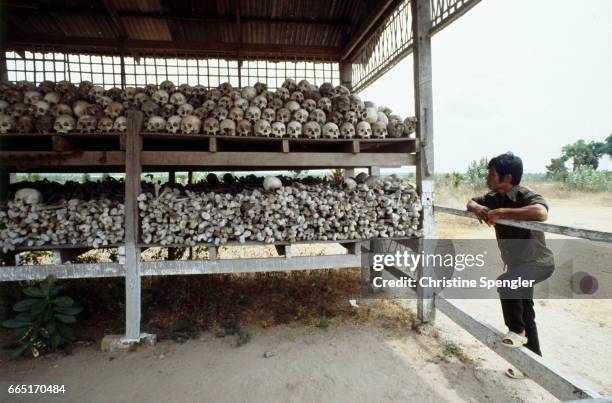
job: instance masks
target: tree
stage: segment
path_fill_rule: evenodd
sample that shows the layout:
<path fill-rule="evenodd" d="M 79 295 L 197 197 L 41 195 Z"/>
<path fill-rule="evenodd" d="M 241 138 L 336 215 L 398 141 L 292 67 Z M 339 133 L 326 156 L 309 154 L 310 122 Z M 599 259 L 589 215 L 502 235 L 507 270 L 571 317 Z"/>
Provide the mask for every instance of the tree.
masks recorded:
<path fill-rule="evenodd" d="M 447 174 L 447 177 L 453 187 L 457 188 L 462 181 L 464 180 L 464 176 L 458 172 L 452 172 Z"/>
<path fill-rule="evenodd" d="M 573 163 L 573 168 L 574 172 L 579 166 L 589 166 L 596 170 L 598 166 L 599 160 L 607 151 L 608 147 L 606 143 L 592 141 L 588 144 L 583 140 L 578 140 L 577 142 L 567 145 L 562 148 L 562 156 L 567 160 L 571 159 Z"/>
<path fill-rule="evenodd" d="M 564 181 L 567 176 L 568 168 L 564 165 L 568 158 L 564 157 L 556 158 L 551 159 L 551 163 L 546 166 L 546 177 L 551 179 Z"/>
<path fill-rule="evenodd" d="M 475 188 L 484 188 L 486 185 L 486 181 L 485 179 L 488 173 L 488 157 L 484 157 L 477 161 L 473 161 L 469 164 L 466 176 L 470 184 Z"/>

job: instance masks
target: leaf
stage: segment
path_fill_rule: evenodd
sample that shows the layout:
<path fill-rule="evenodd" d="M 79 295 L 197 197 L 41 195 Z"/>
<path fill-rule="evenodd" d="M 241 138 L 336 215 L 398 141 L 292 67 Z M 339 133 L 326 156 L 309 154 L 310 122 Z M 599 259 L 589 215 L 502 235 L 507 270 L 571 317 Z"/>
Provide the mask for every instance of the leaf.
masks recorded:
<path fill-rule="evenodd" d="M 29 334 L 31 330 L 31 327 L 28 326 L 28 327 L 19 328 L 16 332 L 16 336 L 17 340 L 21 341 L 26 338 Z"/>
<path fill-rule="evenodd" d="M 59 334 L 58 333 L 54 333 L 51 337 L 51 346 L 52 350 L 57 350 L 61 342 L 61 338 Z"/>
<path fill-rule="evenodd" d="M 12 328 L 14 329 L 26 327 L 30 325 L 29 323 L 20 321 L 15 319 L 9 319 L 2 322 L 2 326 L 3 326 L 7 328 Z"/>
<path fill-rule="evenodd" d="M 45 309 L 49 303 L 45 300 L 39 300 L 34 303 L 31 308 L 31 313 L 37 315 L 41 314 Z"/>
<path fill-rule="evenodd" d="M 74 335 L 71 329 L 67 326 L 60 323 L 58 323 L 57 326 L 59 332 L 64 338 L 68 340 L 72 340 L 74 339 Z"/>
<path fill-rule="evenodd" d="M 83 308 L 79 306 L 71 306 L 73 307 L 61 308 L 54 308 L 54 311 L 58 313 L 69 315 L 75 315 L 81 312 L 82 312 Z"/>
<path fill-rule="evenodd" d="M 70 315 L 58 314 L 53 315 L 60 321 L 67 324 L 74 323 L 76 322 L 76 318 L 74 316 Z"/>
<path fill-rule="evenodd" d="M 12 352 L 11 357 L 14 359 L 18 358 L 20 356 L 27 350 L 29 346 L 28 344 L 24 344 Z"/>
<path fill-rule="evenodd" d="M 46 325 L 46 329 L 49 334 L 57 334 L 57 328 L 56 323 L 54 320 L 49 322 Z"/>
<path fill-rule="evenodd" d="M 41 298 L 45 297 L 45 295 L 43 291 L 39 288 L 35 287 L 27 287 L 23 289 L 22 288 L 22 292 L 28 296 L 37 298 Z"/>
<path fill-rule="evenodd" d="M 16 318 L 15 319 L 19 321 L 26 322 L 31 322 L 36 320 L 36 316 L 35 316 L 30 313 L 24 312 L 19 314 L 18 314 Z"/>
<path fill-rule="evenodd" d="M 33 299 L 29 298 L 30 299 L 25 299 L 18 302 L 13 306 L 13 310 L 17 311 L 18 312 L 24 312 L 30 310 L 31 306 L 36 302 L 38 301 L 37 299 Z"/>
<path fill-rule="evenodd" d="M 56 298 L 51 301 L 57 306 L 60 307 L 68 307 L 74 304 L 74 300 L 71 298 L 67 296 L 63 296 L 63 297 Z"/>

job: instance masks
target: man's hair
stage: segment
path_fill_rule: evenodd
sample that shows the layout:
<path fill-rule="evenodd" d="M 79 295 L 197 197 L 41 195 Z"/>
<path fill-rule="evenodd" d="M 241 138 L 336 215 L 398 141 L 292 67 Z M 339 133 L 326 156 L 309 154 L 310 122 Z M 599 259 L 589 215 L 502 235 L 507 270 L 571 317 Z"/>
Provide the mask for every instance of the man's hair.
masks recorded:
<path fill-rule="evenodd" d="M 499 176 L 501 181 L 508 174 L 512 174 L 512 185 L 518 185 L 521 180 L 523 172 L 523 167 L 522 160 L 511 152 L 507 152 L 491 159 L 488 164 L 488 169 L 494 167 Z"/>

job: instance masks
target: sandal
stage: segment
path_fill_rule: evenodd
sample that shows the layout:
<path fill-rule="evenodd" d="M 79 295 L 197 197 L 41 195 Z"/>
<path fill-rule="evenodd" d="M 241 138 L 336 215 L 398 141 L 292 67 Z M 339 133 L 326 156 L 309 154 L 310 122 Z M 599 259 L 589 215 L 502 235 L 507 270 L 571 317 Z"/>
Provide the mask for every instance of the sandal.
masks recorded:
<path fill-rule="evenodd" d="M 509 368 L 505 371 L 505 375 L 513 379 L 525 379 L 526 377 L 526 375 L 520 371 L 512 369 L 513 368 Z"/>
<path fill-rule="evenodd" d="M 527 343 L 528 339 L 527 338 L 516 333 L 511 331 L 507 332 L 501 339 L 502 345 L 503 345 L 510 348 L 517 348 L 522 346 Z M 505 341 L 509 341 L 510 343 L 505 342 Z"/>

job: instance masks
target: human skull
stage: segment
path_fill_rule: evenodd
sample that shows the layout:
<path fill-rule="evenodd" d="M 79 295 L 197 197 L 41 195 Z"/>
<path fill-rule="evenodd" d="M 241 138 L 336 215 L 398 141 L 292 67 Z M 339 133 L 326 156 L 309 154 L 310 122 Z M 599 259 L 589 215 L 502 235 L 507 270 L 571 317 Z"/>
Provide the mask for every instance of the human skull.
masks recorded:
<path fill-rule="evenodd" d="M 371 137 L 372 131 L 371 127 L 369 122 L 364 121 L 360 121 L 357 125 L 356 132 L 357 137 L 367 139 Z"/>
<path fill-rule="evenodd" d="M 180 92 L 174 92 L 170 97 L 168 102 L 178 107 L 186 103 L 187 101 L 185 96 Z"/>
<path fill-rule="evenodd" d="M 404 124 L 405 128 L 404 131 L 404 135 L 408 136 L 414 132 L 416 131 L 417 125 L 417 118 L 415 117 L 408 117 L 404 120 Z"/>
<path fill-rule="evenodd" d="M 95 132 L 97 127 L 97 121 L 95 117 L 88 115 L 84 115 L 80 117 L 79 118 L 77 124 L 77 130 L 84 132 L 89 132 L 87 133 Z"/>
<path fill-rule="evenodd" d="M 300 104 L 295 101 L 289 101 L 285 104 L 285 108 L 290 110 L 291 112 L 292 113 L 296 111 L 297 110 L 301 109 L 301 108 Z"/>
<path fill-rule="evenodd" d="M 152 96 L 153 101 L 161 105 L 168 103 L 169 99 L 169 95 L 167 91 L 161 89 L 156 91 L 155 91 Z"/>
<path fill-rule="evenodd" d="M 339 137 L 339 130 L 338 126 L 334 123 L 329 122 L 324 125 L 322 131 L 323 138 L 332 139 L 338 139 Z"/>
<path fill-rule="evenodd" d="M 303 94 L 309 92 L 311 87 L 311 85 L 306 79 L 299 81 L 297 85 L 297 89 L 301 91 Z"/>
<path fill-rule="evenodd" d="M 300 122 L 302 124 L 306 123 L 308 120 L 309 116 L 308 112 L 304 109 L 299 109 L 293 112 L 293 120 Z"/>
<path fill-rule="evenodd" d="M 202 105 L 203 108 L 209 113 L 211 113 L 217 106 L 215 102 L 211 100 L 206 100 Z"/>
<path fill-rule="evenodd" d="M 96 98 L 96 102 L 101 105 L 105 108 L 113 102 L 113 100 L 111 97 L 107 96 L 102 96 L 98 98 Z"/>
<path fill-rule="evenodd" d="M 60 115 L 68 115 L 72 116 L 73 112 L 71 107 L 67 105 L 61 103 L 56 105 L 51 108 L 50 113 L 52 116 L 56 117 Z"/>
<path fill-rule="evenodd" d="M 240 136 L 250 136 L 252 133 L 252 125 L 250 121 L 246 120 L 242 120 L 238 122 L 237 127 L 237 134 Z"/>
<path fill-rule="evenodd" d="M 75 129 L 76 123 L 75 119 L 69 115 L 59 115 L 55 120 L 53 128 L 58 133 L 68 133 Z"/>
<path fill-rule="evenodd" d="M 271 134 L 271 127 L 270 123 L 266 120 L 261 119 L 256 122 L 254 127 L 255 133 L 256 136 L 267 137 Z"/>
<path fill-rule="evenodd" d="M 45 101 L 51 105 L 55 105 L 59 103 L 61 98 L 61 95 L 57 92 L 50 92 L 46 93 L 43 99 Z"/>
<path fill-rule="evenodd" d="M 251 122 L 251 124 L 255 124 L 257 121 L 261 119 L 261 110 L 258 108 L 254 106 L 250 106 L 247 110 L 245 115 L 245 119 Z"/>
<path fill-rule="evenodd" d="M 92 86 L 88 94 L 89 97 L 91 101 L 97 100 L 103 96 L 104 96 L 104 88 L 100 86 Z"/>
<path fill-rule="evenodd" d="M 254 87 L 257 93 L 257 94 L 261 94 L 263 92 L 267 90 L 267 85 L 264 83 L 259 82 L 255 83 Z"/>
<path fill-rule="evenodd" d="M 152 84 L 146 84 L 144 88 L 144 93 L 150 97 L 152 97 L 152 96 L 158 89 L 163 89 L 168 92 L 169 90 L 156 86 L 158 85 Z"/>
<path fill-rule="evenodd" d="M 248 101 L 244 98 L 237 98 L 234 102 L 234 107 L 237 107 L 241 109 L 242 109 L 245 113 L 249 106 L 249 105 Z"/>
<path fill-rule="evenodd" d="M 349 111 L 350 111 L 350 101 L 348 97 L 349 96 L 337 96 L 332 99 L 332 103 L 333 109 L 334 111 L 338 111 L 344 114 L 345 113 Z"/>
<path fill-rule="evenodd" d="M 272 123 L 271 128 L 272 126 L 272 135 L 275 137 L 280 138 L 285 136 L 286 134 L 286 128 L 284 123 L 276 121 Z"/>
<path fill-rule="evenodd" d="M 263 186 L 266 191 L 273 191 L 282 187 L 282 183 L 280 179 L 278 177 L 274 176 L 266 176 L 263 181 Z"/>
<path fill-rule="evenodd" d="M 45 94 L 51 92 L 55 90 L 55 83 L 51 81 L 47 80 L 45 80 L 39 84 L 38 89 L 41 92 Z"/>
<path fill-rule="evenodd" d="M 161 83 L 160 82 L 159 88 L 166 91 L 167 93 L 171 93 L 175 91 L 175 85 L 172 81 L 168 80 L 166 80 Z"/>
<path fill-rule="evenodd" d="M 255 88 L 251 86 L 246 86 L 242 88 L 241 93 L 241 97 L 248 101 L 249 102 L 253 100 L 257 95 L 257 92 Z"/>
<path fill-rule="evenodd" d="M 339 85 L 334 88 L 334 93 L 338 96 L 349 96 L 350 94 L 350 90 L 347 88 L 341 85 Z"/>
<path fill-rule="evenodd" d="M 267 99 L 263 96 L 259 95 L 259 96 L 254 97 L 250 104 L 253 106 L 255 106 L 262 110 L 266 108 L 267 106 Z"/>
<path fill-rule="evenodd" d="M 201 120 L 196 117 L 192 115 L 187 116 L 183 117 L 180 124 L 181 128 L 181 132 L 184 134 L 193 135 L 199 133 L 201 128 Z"/>
<path fill-rule="evenodd" d="M 0 114 L 0 133 L 5 134 L 15 128 L 15 119 L 13 116 L 4 114 Z"/>
<path fill-rule="evenodd" d="M 194 109 L 192 105 L 187 103 L 184 104 L 178 107 L 177 112 L 178 115 L 184 118 L 185 117 L 191 115 L 193 115 Z"/>
<path fill-rule="evenodd" d="M 269 108 L 265 108 L 262 112 L 262 119 L 266 120 L 271 123 L 275 121 L 276 119 L 276 113 L 274 110 L 274 109 Z"/>
<path fill-rule="evenodd" d="M 294 121 L 292 121 L 288 123 L 287 128 L 287 135 L 292 138 L 297 138 L 301 136 L 302 134 L 302 124 L 298 122 Z"/>
<path fill-rule="evenodd" d="M 202 121 L 208 117 L 208 113 L 204 107 L 198 107 L 193 111 L 193 115 L 197 117 Z"/>
<path fill-rule="evenodd" d="M 54 124 L 54 118 L 49 115 L 44 115 L 40 117 L 35 121 L 35 128 L 38 133 L 42 134 L 46 134 L 52 131 Z"/>
<path fill-rule="evenodd" d="M 354 94 L 350 94 L 352 95 L 349 95 L 350 105 L 350 110 L 359 114 L 361 113 L 361 112 L 365 107 L 364 103 L 361 100 L 358 95 Z"/>
<path fill-rule="evenodd" d="M 301 104 L 304 100 L 304 95 L 301 91 L 297 90 L 291 94 L 290 99 L 297 102 Z"/>
<path fill-rule="evenodd" d="M 6 101 L 2 99 L 0 99 L 0 113 L 5 113 L 8 107 L 9 107 L 9 103 Z"/>
<path fill-rule="evenodd" d="M 323 97 L 318 100 L 317 105 L 318 109 L 320 109 L 328 113 L 331 113 L 332 109 L 332 104 L 329 98 L 325 97 Z"/>
<path fill-rule="evenodd" d="M 283 87 L 279 87 L 276 91 L 274 97 L 279 99 L 284 102 L 288 102 L 290 99 L 290 93 L 288 89 Z"/>
<path fill-rule="evenodd" d="M 76 101 L 73 105 L 73 111 L 74 115 L 78 118 L 82 116 L 87 115 L 87 109 L 92 105 L 88 103 L 88 102 L 80 100 Z"/>
<path fill-rule="evenodd" d="M 341 112 L 337 111 L 334 111 L 329 118 L 329 121 L 338 125 L 340 125 L 342 124 L 344 120 L 344 116 Z"/>
<path fill-rule="evenodd" d="M 203 96 L 206 94 L 207 90 L 205 86 L 201 85 L 198 84 L 192 88 L 192 94 L 198 96 Z"/>
<path fill-rule="evenodd" d="M 321 133 L 321 126 L 315 121 L 308 121 L 303 127 L 303 133 L 307 138 L 312 139 L 316 139 L 320 137 Z"/>
<path fill-rule="evenodd" d="M 12 105 L 7 108 L 7 114 L 15 118 L 17 118 L 28 113 L 28 106 L 24 103 L 20 102 Z"/>
<path fill-rule="evenodd" d="M 221 121 L 227 118 L 228 114 L 228 113 L 227 109 L 221 107 L 217 107 L 211 112 L 211 116 L 219 121 Z"/>
<path fill-rule="evenodd" d="M 364 103 L 364 107 L 366 108 L 370 107 L 376 109 L 374 110 L 378 110 L 378 108 L 376 104 L 372 101 L 365 101 Z"/>
<path fill-rule="evenodd" d="M 206 100 L 210 100 L 216 103 L 218 102 L 223 95 L 218 89 L 210 89 L 206 94 Z"/>
<path fill-rule="evenodd" d="M 384 123 L 380 122 L 376 122 L 372 124 L 371 125 L 371 126 L 373 137 L 383 139 L 387 137 L 387 127 Z"/>
<path fill-rule="evenodd" d="M 163 117 L 155 115 L 150 117 L 147 122 L 146 129 L 149 132 L 161 132 L 165 130 L 166 128 L 166 121 Z"/>
<path fill-rule="evenodd" d="M 220 134 L 226 136 L 235 136 L 236 134 L 236 122 L 230 119 L 224 119 L 220 124 Z"/>
<path fill-rule="evenodd" d="M 358 122 L 359 121 L 357 113 L 353 111 L 349 111 L 344 114 L 344 119 L 345 121 L 354 125 L 356 125 Z"/>
<path fill-rule="evenodd" d="M 340 129 L 340 133 L 343 138 L 351 139 L 355 137 L 355 128 L 353 124 L 348 122 L 344 122 L 346 123 L 343 123 Z"/>
<path fill-rule="evenodd" d="M 113 130 L 122 133 L 127 131 L 127 118 L 124 116 L 119 116 L 119 117 L 115 119 L 115 121 L 113 125 Z"/>
<path fill-rule="evenodd" d="M 229 112 L 229 119 L 231 119 L 235 121 L 236 122 L 238 122 L 244 118 L 244 112 L 241 108 L 237 107 L 233 107 Z"/>
<path fill-rule="evenodd" d="M 24 103 L 27 105 L 32 105 L 39 101 L 41 101 L 43 98 L 41 93 L 37 91 L 28 91 L 24 93 Z"/>
<path fill-rule="evenodd" d="M 16 200 L 20 199 L 27 204 L 34 205 L 42 203 L 43 199 L 43 195 L 39 190 L 32 188 L 21 188 L 15 192 L 14 198 Z"/>
<path fill-rule="evenodd" d="M 393 117 L 396 115 L 391 115 L 391 117 L 387 126 L 387 131 L 390 136 L 395 138 L 400 137 L 403 135 L 405 127 L 403 122 L 401 121 L 399 117 L 395 118 Z"/>
<path fill-rule="evenodd" d="M 159 111 L 159 115 L 160 115 L 166 119 L 176 114 L 176 109 L 174 105 L 170 104 L 164 104 Z M 148 115 L 148 116 L 153 116 L 151 115 L 157 114 L 157 109 L 154 109 L 152 114 Z M 146 117 L 147 115 L 146 113 L 145 113 Z"/>
<path fill-rule="evenodd" d="M 114 123 L 113 119 L 112 119 L 108 117 L 103 117 L 98 120 L 98 124 L 97 127 L 98 131 L 106 133 L 111 132 L 113 129 L 113 123 Z"/>
<path fill-rule="evenodd" d="M 303 101 L 302 106 L 305 109 L 310 113 L 317 108 L 317 102 L 312 99 L 307 99 Z"/>
<path fill-rule="evenodd" d="M 125 88 L 122 94 L 122 99 L 125 101 L 133 101 L 135 96 L 137 92 L 135 87 L 125 87 Z"/>
<path fill-rule="evenodd" d="M 334 88 L 335 88 L 332 83 L 327 82 L 322 84 L 319 88 L 319 93 L 324 97 L 330 98 L 334 96 L 335 94 Z"/>
<path fill-rule="evenodd" d="M 178 90 L 179 91 L 186 95 L 191 95 L 193 90 L 192 87 L 188 84 L 184 83 L 179 85 Z"/>
<path fill-rule="evenodd" d="M 284 107 L 284 102 L 278 98 L 273 98 L 270 100 L 268 100 L 268 107 L 269 107 L 275 110 L 275 111 Z"/>
<path fill-rule="evenodd" d="M 361 120 L 365 121 L 371 124 L 376 122 L 378 119 L 378 113 L 376 109 L 372 107 L 367 107 L 362 111 L 361 116 L 360 115 Z"/>
<path fill-rule="evenodd" d="M 309 120 L 317 122 L 320 125 L 324 125 L 326 122 L 326 115 L 324 111 L 320 109 L 315 109 L 314 111 L 309 114 Z"/>
<path fill-rule="evenodd" d="M 204 134 L 210 135 L 213 136 L 218 134 L 220 130 L 220 125 L 218 120 L 214 118 L 207 118 L 204 122 L 204 128 L 203 130 Z"/>
<path fill-rule="evenodd" d="M 166 130 L 168 133 L 177 134 L 181 128 L 181 123 L 182 119 L 181 117 L 177 115 L 173 115 L 168 118 L 166 122 Z"/>
<path fill-rule="evenodd" d="M 38 117 L 46 115 L 49 111 L 50 107 L 48 103 L 45 101 L 36 101 L 32 106 L 34 116 Z"/>
<path fill-rule="evenodd" d="M 19 117 L 18 121 L 17 119 L 16 130 L 20 133 L 31 133 L 34 127 L 34 122 L 32 117 L 27 115 L 26 115 Z"/>
<path fill-rule="evenodd" d="M 228 96 L 224 96 L 220 98 L 217 104 L 220 107 L 224 108 L 228 110 L 232 108 L 233 104 L 233 103 L 232 99 Z"/>
<path fill-rule="evenodd" d="M 141 106 L 142 105 L 147 101 L 151 100 L 150 96 L 146 93 L 144 92 L 140 92 L 134 95 L 134 102 L 137 106 Z M 152 94 L 155 95 L 155 93 Z"/>
<path fill-rule="evenodd" d="M 288 123 L 291 119 L 291 111 L 286 108 L 282 108 L 277 111 L 277 112 L 276 116 L 277 120 L 284 123 Z"/>
<path fill-rule="evenodd" d="M 160 108 L 158 104 L 154 102 L 149 100 L 144 103 L 141 108 L 142 111 L 147 118 L 160 113 Z M 174 106 L 172 106 L 172 112 L 174 112 Z M 165 109 L 165 104 L 164 106 Z"/>
<path fill-rule="evenodd" d="M 297 84 L 295 80 L 290 78 L 286 78 L 282 84 L 282 88 L 284 88 L 291 92 L 295 91 L 297 87 Z"/>
<path fill-rule="evenodd" d="M 104 111 L 107 116 L 113 119 L 115 119 L 123 113 L 124 108 L 122 104 L 118 102 L 113 102 L 107 106 Z"/>
<path fill-rule="evenodd" d="M 221 83 L 218 87 L 218 89 L 224 96 L 228 96 L 232 93 L 233 89 L 233 86 L 228 82 L 223 82 L 225 83 Z"/>
<path fill-rule="evenodd" d="M 385 106 L 379 106 L 378 108 L 378 112 L 381 112 L 385 114 L 386 116 L 390 116 L 392 114 L 392 110 L 389 107 Z"/>
<path fill-rule="evenodd" d="M 379 110 L 378 115 L 377 122 L 385 125 L 386 128 L 387 124 L 388 126 L 389 120 L 388 116 L 384 113 L 380 111 Z"/>

